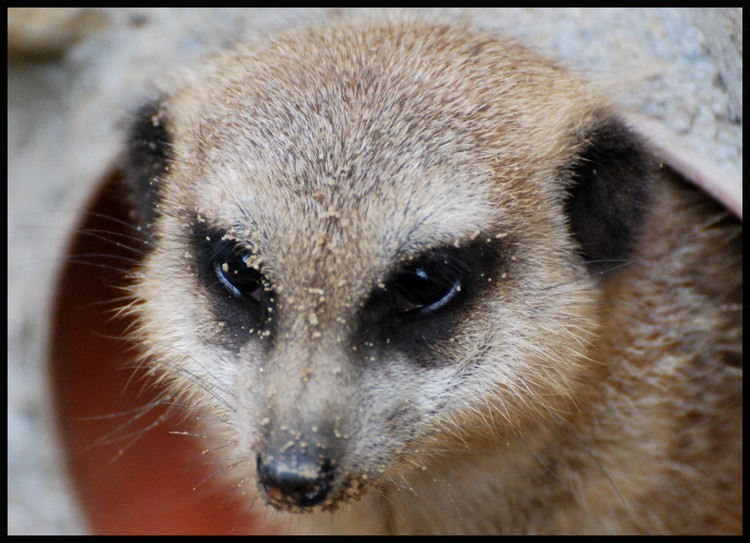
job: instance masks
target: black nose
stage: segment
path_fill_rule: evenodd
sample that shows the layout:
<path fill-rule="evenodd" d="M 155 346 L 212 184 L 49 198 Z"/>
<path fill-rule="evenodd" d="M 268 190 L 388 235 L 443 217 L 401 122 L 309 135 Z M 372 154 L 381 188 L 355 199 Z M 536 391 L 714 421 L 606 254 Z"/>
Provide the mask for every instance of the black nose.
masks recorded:
<path fill-rule="evenodd" d="M 270 503 L 275 506 L 282 507 L 294 506 L 299 507 L 311 507 L 321 503 L 326 499 L 331 489 L 334 476 L 334 470 L 331 462 L 326 459 L 321 461 L 311 462 L 305 459 L 296 458 L 279 460 L 267 459 L 265 462 L 259 454 L 257 460 L 257 471 L 258 479 L 264 490 Z"/>

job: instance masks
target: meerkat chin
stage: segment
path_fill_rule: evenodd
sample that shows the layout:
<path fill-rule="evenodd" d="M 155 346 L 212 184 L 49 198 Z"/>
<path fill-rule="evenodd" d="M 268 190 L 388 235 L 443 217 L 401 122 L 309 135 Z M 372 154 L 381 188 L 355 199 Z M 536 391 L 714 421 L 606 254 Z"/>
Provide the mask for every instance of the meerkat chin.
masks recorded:
<path fill-rule="evenodd" d="M 156 100 L 143 106 L 132 126 L 125 165 L 136 218 L 149 239 L 148 255 L 132 278 L 137 331 L 155 378 L 166 380 L 189 403 L 207 415 L 210 432 L 231 442 L 230 456 L 251 495 L 254 491 L 275 515 L 296 515 L 288 527 L 302 532 L 381 533 L 741 533 L 741 356 L 741 223 L 661 164 L 613 106 L 580 77 L 512 42 L 451 24 L 387 18 L 299 30 L 234 48 L 213 57 Z"/>

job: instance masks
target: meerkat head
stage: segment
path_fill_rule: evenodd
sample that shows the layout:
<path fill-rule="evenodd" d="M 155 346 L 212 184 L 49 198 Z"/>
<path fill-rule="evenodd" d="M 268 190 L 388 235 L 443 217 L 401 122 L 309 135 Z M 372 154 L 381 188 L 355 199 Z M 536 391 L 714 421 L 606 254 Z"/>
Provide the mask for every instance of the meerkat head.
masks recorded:
<path fill-rule="evenodd" d="M 560 68 L 515 44 L 448 26 L 393 22 L 346 25 L 285 35 L 227 51 L 184 79 L 181 87 L 142 108 L 132 130 L 128 160 L 137 216 L 151 240 L 149 255 L 133 280 L 142 339 L 157 374 L 207 414 L 234 445 L 232 456 L 254 473 L 266 502 L 283 510 L 332 509 L 364 488 L 396 482 L 438 454 L 450 454 L 470 439 L 517 433 L 568 408 L 588 374 L 587 344 L 595 334 L 599 285 L 616 265 L 626 260 L 647 193 L 648 163 L 638 141 L 589 88 Z"/>

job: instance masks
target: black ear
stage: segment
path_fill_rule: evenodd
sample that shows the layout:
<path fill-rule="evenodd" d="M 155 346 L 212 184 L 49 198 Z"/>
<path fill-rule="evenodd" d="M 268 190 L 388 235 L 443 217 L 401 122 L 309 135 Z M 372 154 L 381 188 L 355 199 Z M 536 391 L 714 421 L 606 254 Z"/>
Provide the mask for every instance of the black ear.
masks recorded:
<path fill-rule="evenodd" d="M 636 134 L 617 118 L 608 118 L 592 127 L 571 168 L 571 181 L 565 206 L 572 232 L 580 247 L 581 253 L 591 273 L 601 273 L 610 271 L 627 263 L 639 235 L 649 197 L 654 166 L 650 155 Z"/>
<path fill-rule="evenodd" d="M 129 191 L 135 219 L 146 235 L 151 234 L 157 214 L 161 181 L 168 168 L 171 158 L 171 136 L 169 130 L 168 120 L 165 115 L 160 100 L 154 100 L 143 105 L 136 112 L 128 134 L 128 145 L 123 167 L 126 185 Z"/>

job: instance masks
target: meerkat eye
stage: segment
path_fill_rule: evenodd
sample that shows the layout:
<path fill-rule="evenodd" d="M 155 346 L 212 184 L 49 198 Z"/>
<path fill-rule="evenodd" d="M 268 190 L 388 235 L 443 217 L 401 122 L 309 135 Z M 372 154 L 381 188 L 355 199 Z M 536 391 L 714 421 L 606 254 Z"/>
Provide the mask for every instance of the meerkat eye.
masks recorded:
<path fill-rule="evenodd" d="M 461 273 L 452 256 L 447 254 L 434 254 L 402 269 L 392 281 L 389 289 L 394 307 L 398 313 L 429 313 L 440 309 L 456 297 L 461 290 Z"/>
<path fill-rule="evenodd" d="M 220 283 L 236 298 L 244 300 L 250 300 L 261 303 L 263 297 L 263 293 L 268 287 L 260 270 L 252 266 L 252 255 L 247 252 L 233 248 L 227 248 L 219 252 L 212 262 L 213 269 Z"/>

